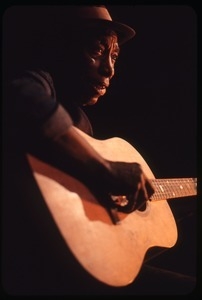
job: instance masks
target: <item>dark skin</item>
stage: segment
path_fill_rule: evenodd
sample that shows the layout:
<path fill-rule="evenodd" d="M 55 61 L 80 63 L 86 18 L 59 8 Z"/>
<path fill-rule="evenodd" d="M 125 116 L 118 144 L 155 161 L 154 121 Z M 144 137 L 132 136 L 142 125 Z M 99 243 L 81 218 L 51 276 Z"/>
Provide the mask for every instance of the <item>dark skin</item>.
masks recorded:
<path fill-rule="evenodd" d="M 85 71 L 84 74 L 81 74 L 81 85 L 83 89 L 81 99 L 80 101 L 82 105 L 92 105 L 96 104 L 100 97 L 104 96 L 106 92 L 115 73 L 115 64 L 119 54 L 120 49 L 118 45 L 117 37 L 114 35 L 109 36 L 102 36 L 98 39 L 94 39 L 90 40 L 86 47 L 84 48 L 83 55 Z"/>
<path fill-rule="evenodd" d="M 136 163 L 114 162 L 106 160 L 96 152 L 80 134 L 75 129 L 72 125 L 66 132 L 55 139 L 54 144 L 50 143 L 49 152 L 51 148 L 55 156 L 60 157 L 61 165 L 54 157 L 50 162 L 63 169 L 79 179 L 83 182 L 97 195 L 105 194 L 106 195 L 126 195 L 129 201 L 126 206 L 118 209 L 128 213 L 138 208 L 141 204 L 146 202 L 150 198 L 154 191 L 153 187 L 147 177 L 143 172 L 140 165 Z M 87 41 L 85 47 L 81 48 L 81 64 L 78 70 L 76 82 L 78 88 L 74 92 L 75 100 L 82 106 L 94 105 L 106 92 L 115 73 L 115 64 L 120 51 L 117 37 L 115 33 L 105 35 L 100 35 L 96 38 L 92 36 Z M 111 198 L 107 196 L 107 201 L 101 204 L 108 206 L 114 206 L 114 202 L 110 200 Z"/>

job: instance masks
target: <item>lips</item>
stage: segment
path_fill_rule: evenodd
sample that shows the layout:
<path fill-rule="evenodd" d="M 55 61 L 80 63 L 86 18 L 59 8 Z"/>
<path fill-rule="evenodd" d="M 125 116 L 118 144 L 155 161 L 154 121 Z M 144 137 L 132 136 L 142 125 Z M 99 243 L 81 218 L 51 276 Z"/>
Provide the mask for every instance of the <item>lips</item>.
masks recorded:
<path fill-rule="evenodd" d="M 103 96 L 106 92 L 106 90 L 108 86 L 109 85 L 103 82 L 93 82 L 91 85 L 96 93 L 101 96 Z"/>

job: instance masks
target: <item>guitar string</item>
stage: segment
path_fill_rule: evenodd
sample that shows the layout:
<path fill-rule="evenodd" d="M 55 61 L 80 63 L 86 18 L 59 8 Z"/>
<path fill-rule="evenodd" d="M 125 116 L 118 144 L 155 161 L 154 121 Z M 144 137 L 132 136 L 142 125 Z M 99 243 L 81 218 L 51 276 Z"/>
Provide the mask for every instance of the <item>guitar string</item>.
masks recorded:
<path fill-rule="evenodd" d="M 170 199 L 173 198 L 188 196 L 196 195 L 196 191 L 197 179 L 195 178 L 171 178 L 167 179 L 156 179 L 152 180 L 153 186 L 154 184 L 155 191 L 154 195 L 151 198 L 151 200 L 162 200 L 162 198 Z"/>

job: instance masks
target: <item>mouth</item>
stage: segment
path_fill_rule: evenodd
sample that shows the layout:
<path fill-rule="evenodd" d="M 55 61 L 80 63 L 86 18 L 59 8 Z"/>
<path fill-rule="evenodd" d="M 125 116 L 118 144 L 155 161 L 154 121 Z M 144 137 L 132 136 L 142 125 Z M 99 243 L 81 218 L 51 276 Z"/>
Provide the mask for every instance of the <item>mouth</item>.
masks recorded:
<path fill-rule="evenodd" d="M 95 82 L 91 83 L 91 85 L 96 93 L 97 94 L 100 96 L 103 96 L 105 94 L 108 87 L 108 85 L 106 83 L 102 82 Z"/>

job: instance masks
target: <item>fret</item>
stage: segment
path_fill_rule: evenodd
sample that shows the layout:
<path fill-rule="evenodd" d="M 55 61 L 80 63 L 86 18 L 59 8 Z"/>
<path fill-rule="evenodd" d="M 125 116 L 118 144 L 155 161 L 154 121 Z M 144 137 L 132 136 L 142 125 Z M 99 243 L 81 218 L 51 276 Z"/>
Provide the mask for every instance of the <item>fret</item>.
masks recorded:
<path fill-rule="evenodd" d="M 155 191 L 154 195 L 151 198 L 151 200 L 156 200 L 171 199 L 181 197 L 189 196 L 193 196 L 197 194 L 197 179 L 195 178 L 170 178 L 168 179 L 153 179 L 152 181 Z"/>

